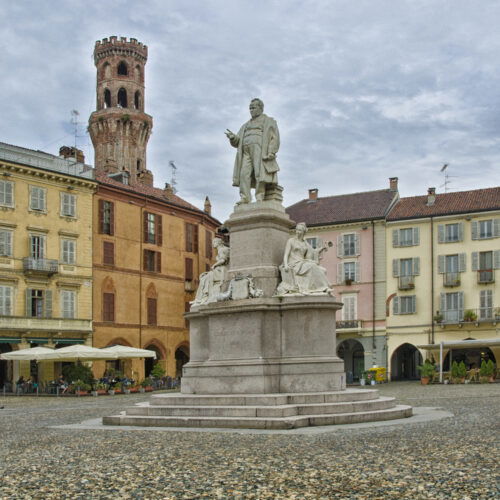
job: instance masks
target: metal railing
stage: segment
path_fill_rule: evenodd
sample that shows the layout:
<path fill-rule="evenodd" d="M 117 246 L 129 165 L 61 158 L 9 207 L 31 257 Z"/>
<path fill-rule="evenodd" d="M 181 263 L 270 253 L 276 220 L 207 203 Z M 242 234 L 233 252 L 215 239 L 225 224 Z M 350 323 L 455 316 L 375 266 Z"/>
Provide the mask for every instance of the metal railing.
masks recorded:
<path fill-rule="evenodd" d="M 412 289 L 415 287 L 415 283 L 414 276 L 400 276 L 399 279 L 399 289 L 401 290 L 405 290 Z"/>
<path fill-rule="evenodd" d="M 53 274 L 58 272 L 58 261 L 50 259 L 39 259 L 31 257 L 24 257 L 23 260 L 23 267 L 24 271 L 33 272 L 40 272 L 44 273 Z"/>
<path fill-rule="evenodd" d="M 443 274 L 443 285 L 446 287 L 452 287 L 459 286 L 460 284 L 460 273 L 456 272 L 448 272 Z"/>
<path fill-rule="evenodd" d="M 357 329 L 361 328 L 362 321 L 360 320 L 341 320 L 336 322 L 336 328 L 339 329 Z"/>
<path fill-rule="evenodd" d="M 457 309 L 445 311 L 439 314 L 439 319 L 436 320 L 437 323 L 446 324 L 472 323 L 487 322 L 500 322 L 500 307 L 481 307 L 483 308 L 465 309 Z"/>
<path fill-rule="evenodd" d="M 492 269 L 486 269 L 482 270 L 478 270 L 477 273 L 477 282 L 480 283 L 494 283 L 495 279 L 494 278 L 494 270 Z"/>

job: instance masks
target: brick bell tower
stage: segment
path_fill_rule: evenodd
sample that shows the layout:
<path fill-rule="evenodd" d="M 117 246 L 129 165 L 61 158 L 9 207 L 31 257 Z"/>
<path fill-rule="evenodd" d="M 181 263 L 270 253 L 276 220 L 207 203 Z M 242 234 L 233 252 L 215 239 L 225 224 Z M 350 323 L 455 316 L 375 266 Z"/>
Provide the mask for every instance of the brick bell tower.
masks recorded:
<path fill-rule="evenodd" d="M 95 151 L 95 168 L 110 175 L 127 172 L 131 182 L 141 182 L 148 185 L 153 185 L 153 175 L 146 167 L 146 151 L 153 124 L 152 117 L 144 112 L 145 92 L 144 73 L 148 52 L 147 46 L 132 38 L 120 37 L 112 36 L 96 42 L 94 52 L 94 62 L 97 68 L 96 109 L 89 118 L 89 132 Z"/>

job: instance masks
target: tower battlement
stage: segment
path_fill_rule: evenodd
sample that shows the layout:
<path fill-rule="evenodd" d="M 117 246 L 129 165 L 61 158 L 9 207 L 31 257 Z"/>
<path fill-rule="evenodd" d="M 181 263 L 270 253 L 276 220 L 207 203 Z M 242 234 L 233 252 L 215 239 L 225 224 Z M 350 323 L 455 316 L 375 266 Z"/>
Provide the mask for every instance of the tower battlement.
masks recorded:
<path fill-rule="evenodd" d="M 94 61 L 96 65 L 102 59 L 114 55 L 131 56 L 139 60 L 143 63 L 147 62 L 148 52 L 148 47 L 134 38 L 121 37 L 111 36 L 111 37 L 96 41 L 94 52 Z"/>

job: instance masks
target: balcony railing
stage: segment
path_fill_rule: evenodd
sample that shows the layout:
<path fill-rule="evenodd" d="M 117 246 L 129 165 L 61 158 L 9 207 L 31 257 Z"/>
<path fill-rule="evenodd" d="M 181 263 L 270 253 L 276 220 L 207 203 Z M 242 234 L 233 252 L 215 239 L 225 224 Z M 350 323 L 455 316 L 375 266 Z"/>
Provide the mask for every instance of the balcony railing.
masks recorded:
<path fill-rule="evenodd" d="M 38 259 L 31 257 L 27 257 L 23 259 L 23 268 L 25 272 L 33 273 L 54 274 L 58 272 L 58 261 L 49 259 Z"/>
<path fill-rule="evenodd" d="M 482 308 L 459 310 L 453 310 L 443 311 L 438 318 L 435 317 L 436 322 L 442 324 L 456 324 L 469 323 L 492 322 L 500 322 L 500 307 L 482 307 Z"/>
<path fill-rule="evenodd" d="M 360 320 L 341 320 L 336 322 L 336 328 L 339 329 L 357 329 L 361 328 L 362 321 Z"/>
<path fill-rule="evenodd" d="M 477 273 L 477 282 L 480 283 L 492 283 L 495 281 L 494 278 L 494 272 L 491 268 L 486 270 L 478 270 Z"/>
<path fill-rule="evenodd" d="M 414 280 L 414 276 L 400 276 L 399 279 L 399 289 L 402 290 L 406 290 L 413 289 L 415 286 Z"/>
<path fill-rule="evenodd" d="M 443 285 L 446 287 L 452 287 L 459 286 L 460 284 L 460 273 L 456 272 L 448 272 L 443 275 Z"/>

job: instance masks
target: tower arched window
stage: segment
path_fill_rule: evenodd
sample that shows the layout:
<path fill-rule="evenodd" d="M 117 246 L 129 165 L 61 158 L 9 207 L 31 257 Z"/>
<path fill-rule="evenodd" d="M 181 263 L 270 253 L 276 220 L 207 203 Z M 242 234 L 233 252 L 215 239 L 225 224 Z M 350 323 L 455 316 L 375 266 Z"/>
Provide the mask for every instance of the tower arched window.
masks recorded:
<path fill-rule="evenodd" d="M 134 101 L 135 109 L 140 109 L 141 105 L 141 95 L 139 91 L 136 91 L 134 97 Z"/>
<path fill-rule="evenodd" d="M 128 74 L 128 69 L 127 64 L 123 61 L 121 61 L 118 65 L 117 70 L 117 74 L 121 76 L 127 76 Z"/>
<path fill-rule="evenodd" d="M 111 106 L 111 93 L 109 89 L 105 89 L 104 92 L 104 108 L 112 107 Z"/>
<path fill-rule="evenodd" d="M 127 93 L 126 89 L 122 88 L 120 88 L 118 92 L 118 96 L 117 103 L 119 107 L 126 108 L 128 107 L 127 100 Z"/>
<path fill-rule="evenodd" d="M 109 79 L 111 76 L 111 67 L 109 63 L 107 62 L 105 62 L 102 67 L 101 70 L 101 78 L 104 79 Z"/>

